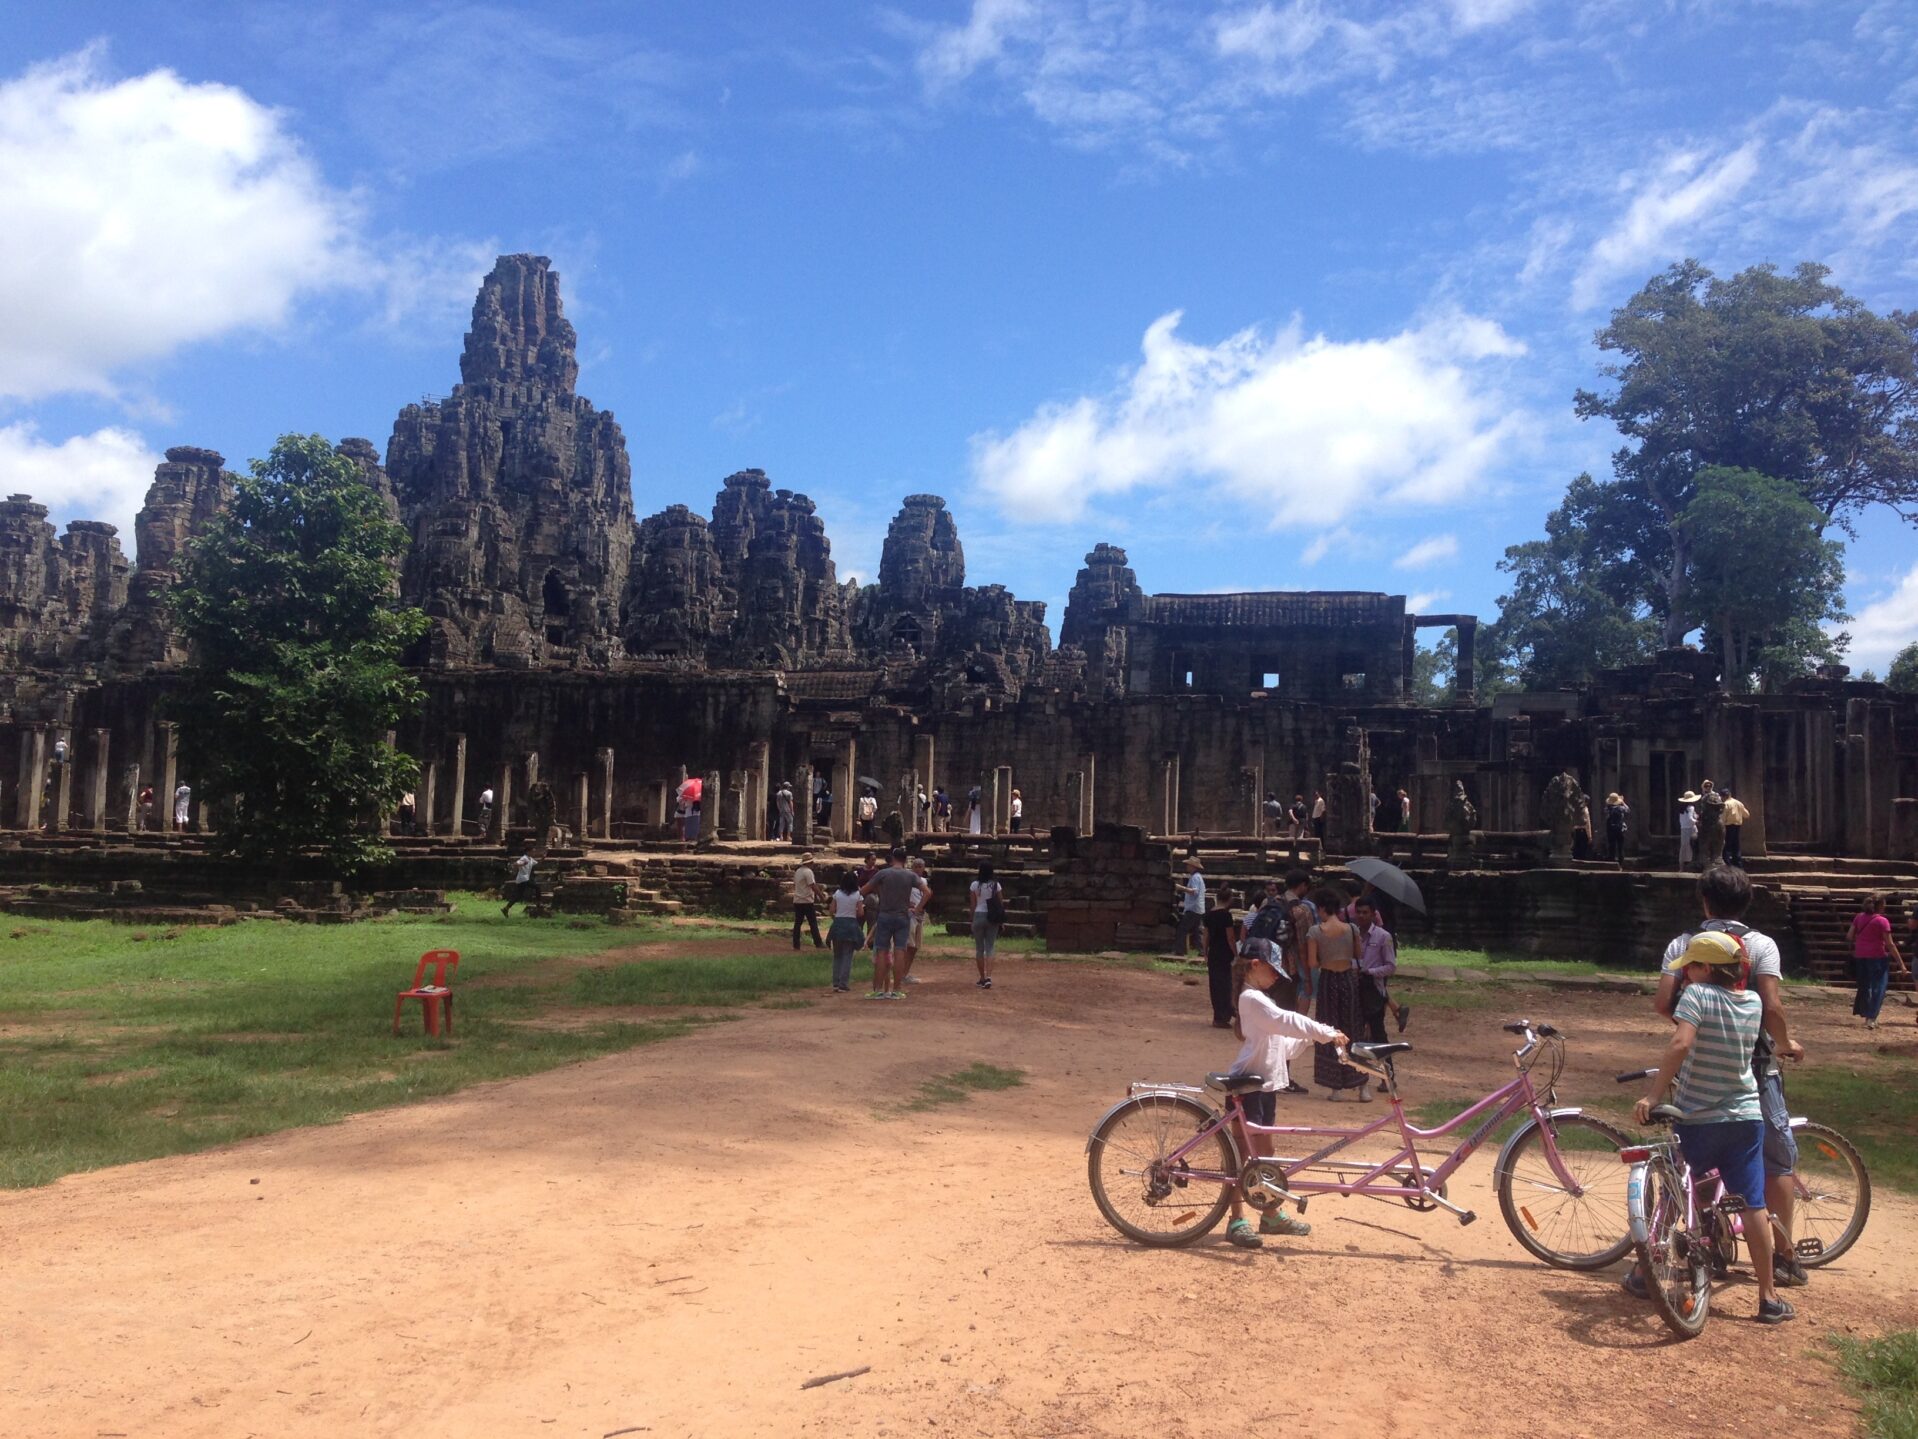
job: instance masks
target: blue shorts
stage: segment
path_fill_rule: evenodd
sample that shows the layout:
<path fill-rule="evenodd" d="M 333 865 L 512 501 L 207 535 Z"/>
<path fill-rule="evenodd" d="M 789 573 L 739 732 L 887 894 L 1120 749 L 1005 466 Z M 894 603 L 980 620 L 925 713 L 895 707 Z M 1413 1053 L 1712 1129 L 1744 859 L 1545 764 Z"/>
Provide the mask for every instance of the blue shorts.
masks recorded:
<path fill-rule="evenodd" d="M 1749 1209 L 1765 1207 L 1763 1150 L 1765 1123 L 1757 1119 L 1673 1125 L 1680 1147 L 1695 1179 L 1712 1170 L 1717 1170 L 1728 1192 L 1739 1197 Z"/>
<path fill-rule="evenodd" d="M 911 934 L 911 915 L 905 912 L 895 913 L 882 912 L 878 917 L 872 933 L 871 948 L 876 952 L 892 949 L 905 949 L 909 945 Z"/>
<path fill-rule="evenodd" d="M 1759 1081 L 1760 1098 L 1764 1116 L 1763 1163 L 1767 1179 L 1788 1176 L 1795 1172 L 1798 1156 L 1796 1141 L 1790 1125 L 1790 1115 L 1785 1097 L 1781 1076 L 1775 1066 L 1768 1075 Z"/>

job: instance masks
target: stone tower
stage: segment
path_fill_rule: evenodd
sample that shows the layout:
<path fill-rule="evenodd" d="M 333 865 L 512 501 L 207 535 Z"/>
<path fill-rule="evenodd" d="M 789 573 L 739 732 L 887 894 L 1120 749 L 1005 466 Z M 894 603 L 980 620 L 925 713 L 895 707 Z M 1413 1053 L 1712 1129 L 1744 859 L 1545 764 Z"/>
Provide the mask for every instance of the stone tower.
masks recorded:
<path fill-rule="evenodd" d="M 386 470 L 412 543 L 402 575 L 402 598 L 426 611 L 432 622 L 422 658 L 433 666 L 584 664 L 605 666 L 616 653 L 620 611 L 635 539 L 629 460 L 615 419 L 576 394 L 576 333 L 561 311 L 557 278 L 545 256 L 501 256 L 479 290 L 461 361 L 461 382 L 447 399 L 407 406 L 398 416 L 388 445 Z"/>
<path fill-rule="evenodd" d="M 126 606 L 112 627 L 107 646 L 108 665 L 122 672 L 137 673 L 157 665 L 181 663 L 187 657 L 175 634 L 167 610 L 167 594 L 175 582 L 187 546 L 233 499 L 233 477 L 224 470 L 224 456 L 212 450 L 184 446 L 167 449 L 135 522 L 136 568 L 130 580 Z"/>
<path fill-rule="evenodd" d="M 1086 656 L 1085 684 L 1089 694 L 1115 696 L 1127 690 L 1128 642 L 1127 625 L 1142 615 L 1144 594 L 1122 548 L 1101 542 L 1087 554 L 1068 597 L 1060 635 L 1060 646 L 1072 646 Z"/>

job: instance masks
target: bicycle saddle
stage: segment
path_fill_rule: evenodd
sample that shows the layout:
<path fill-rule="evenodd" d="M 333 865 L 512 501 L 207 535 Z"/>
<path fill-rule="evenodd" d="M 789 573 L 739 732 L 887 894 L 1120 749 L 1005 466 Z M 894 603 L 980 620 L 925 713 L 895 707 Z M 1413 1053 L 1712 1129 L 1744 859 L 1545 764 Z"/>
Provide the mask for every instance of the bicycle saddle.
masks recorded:
<path fill-rule="evenodd" d="M 1216 1072 L 1207 1074 L 1205 1082 L 1208 1088 L 1228 1094 L 1243 1094 L 1262 1090 L 1267 1082 L 1267 1076 L 1254 1072 L 1233 1073 L 1227 1072 Z"/>
<path fill-rule="evenodd" d="M 1408 1042 L 1399 1042 L 1374 1043 L 1356 1042 L 1348 1044 L 1348 1053 L 1366 1061 L 1381 1061 L 1398 1052 L 1409 1051 L 1414 1047 Z"/>
<path fill-rule="evenodd" d="M 1669 1124 L 1684 1121 L 1685 1113 L 1672 1104 L 1660 1104 L 1652 1107 L 1650 1111 L 1650 1116 L 1653 1122 Z"/>

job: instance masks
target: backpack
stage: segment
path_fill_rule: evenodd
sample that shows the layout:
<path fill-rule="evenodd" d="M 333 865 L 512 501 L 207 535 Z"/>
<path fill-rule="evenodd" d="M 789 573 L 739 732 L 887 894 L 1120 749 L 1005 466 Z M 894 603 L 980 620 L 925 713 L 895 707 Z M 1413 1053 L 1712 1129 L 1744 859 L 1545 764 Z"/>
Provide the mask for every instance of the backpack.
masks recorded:
<path fill-rule="evenodd" d="M 1289 942 L 1291 927 L 1288 916 L 1288 905 L 1282 901 L 1268 901 L 1247 922 L 1244 929 L 1245 939 L 1241 941 L 1241 952 L 1246 941 L 1253 940 L 1269 942 L 1282 948 Z"/>
<path fill-rule="evenodd" d="M 1003 925 L 1006 920 L 1006 907 L 1003 900 L 1003 886 L 996 880 L 991 882 L 991 891 L 987 899 L 986 913 L 988 922 L 994 925 Z"/>

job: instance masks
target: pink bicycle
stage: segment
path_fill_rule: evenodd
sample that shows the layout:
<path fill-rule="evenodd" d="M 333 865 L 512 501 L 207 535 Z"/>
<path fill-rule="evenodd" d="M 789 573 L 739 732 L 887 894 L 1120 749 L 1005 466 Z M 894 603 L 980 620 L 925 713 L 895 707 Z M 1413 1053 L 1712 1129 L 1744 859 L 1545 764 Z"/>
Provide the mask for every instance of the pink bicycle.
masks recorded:
<path fill-rule="evenodd" d="M 1141 1243 L 1167 1247 L 1193 1243 L 1220 1223 L 1236 1190 L 1247 1205 L 1262 1212 L 1291 1201 L 1303 1213 L 1312 1194 L 1336 1194 L 1398 1201 L 1417 1211 L 1444 1210 L 1468 1225 L 1477 1216 L 1447 1199 L 1447 1179 L 1502 1123 L 1526 1116 L 1500 1149 L 1493 1182 L 1505 1221 L 1524 1249 L 1550 1265 L 1579 1270 L 1598 1269 L 1620 1260 L 1631 1248 L 1626 1172 L 1617 1155 L 1630 1142 L 1624 1132 L 1579 1110 L 1555 1107 L 1554 1087 L 1564 1065 L 1563 1035 L 1552 1026 L 1521 1019 L 1502 1027 L 1523 1040 L 1513 1057 L 1516 1077 L 1444 1124 L 1426 1130 L 1408 1123 L 1396 1083 L 1394 1056 L 1412 1049 L 1409 1043 L 1350 1044 L 1347 1059 L 1379 1075 L 1389 1106 L 1377 1120 L 1358 1128 L 1254 1124 L 1244 1115 L 1240 1095 L 1264 1088 L 1259 1074 L 1210 1074 L 1204 1087 L 1134 1081 L 1126 1099 L 1105 1114 L 1088 1140 L 1089 1185 L 1101 1213 L 1119 1232 Z M 1360 1141 L 1390 1131 L 1400 1147 L 1384 1160 L 1335 1157 Z M 1251 1141 L 1255 1134 L 1283 1142 L 1326 1142 L 1301 1156 L 1260 1156 Z M 1436 1166 L 1422 1158 L 1417 1146 L 1463 1131 L 1463 1137 Z M 1207 1090 L 1223 1096 L 1223 1110 L 1206 1101 Z"/>

